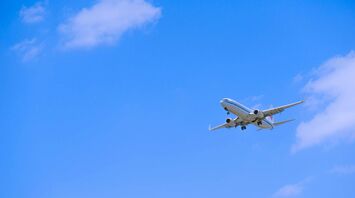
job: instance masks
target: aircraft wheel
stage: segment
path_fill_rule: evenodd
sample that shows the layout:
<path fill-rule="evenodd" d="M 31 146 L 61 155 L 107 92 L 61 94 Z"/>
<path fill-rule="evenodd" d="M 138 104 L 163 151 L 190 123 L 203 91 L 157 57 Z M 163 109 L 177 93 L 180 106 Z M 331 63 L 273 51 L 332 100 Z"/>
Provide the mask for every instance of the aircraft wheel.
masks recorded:
<path fill-rule="evenodd" d="M 227 115 L 231 114 L 230 113 L 229 111 L 225 106 L 224 110 L 227 111 Z"/>

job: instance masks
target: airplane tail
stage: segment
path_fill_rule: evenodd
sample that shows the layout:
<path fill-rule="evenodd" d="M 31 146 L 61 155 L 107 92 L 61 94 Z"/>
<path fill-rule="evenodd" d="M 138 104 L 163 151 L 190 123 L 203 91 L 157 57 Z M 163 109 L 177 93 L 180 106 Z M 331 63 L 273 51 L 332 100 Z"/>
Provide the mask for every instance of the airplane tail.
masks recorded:
<path fill-rule="evenodd" d="M 272 115 L 269 116 L 265 118 L 267 119 L 273 123 L 274 123 L 274 119 Z"/>
<path fill-rule="evenodd" d="M 274 122 L 273 125 L 276 126 L 284 124 L 288 122 L 290 122 L 294 120 L 295 119 L 288 119 L 290 120 L 286 120 L 278 122 Z"/>

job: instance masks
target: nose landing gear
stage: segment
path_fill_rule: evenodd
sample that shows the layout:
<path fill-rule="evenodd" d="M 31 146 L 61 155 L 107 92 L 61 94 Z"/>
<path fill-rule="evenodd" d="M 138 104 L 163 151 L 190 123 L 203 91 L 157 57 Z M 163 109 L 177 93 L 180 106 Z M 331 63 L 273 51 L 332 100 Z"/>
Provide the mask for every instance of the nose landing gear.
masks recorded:
<path fill-rule="evenodd" d="M 225 106 L 224 110 L 227 111 L 227 115 L 231 114 L 230 113 L 229 111 Z"/>

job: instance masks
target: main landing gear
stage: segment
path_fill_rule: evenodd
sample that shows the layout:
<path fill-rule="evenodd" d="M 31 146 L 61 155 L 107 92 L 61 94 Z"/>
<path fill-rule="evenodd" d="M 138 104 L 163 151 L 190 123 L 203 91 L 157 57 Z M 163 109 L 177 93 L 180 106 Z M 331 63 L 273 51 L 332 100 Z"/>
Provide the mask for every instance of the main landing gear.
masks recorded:
<path fill-rule="evenodd" d="M 241 130 L 245 130 L 246 128 L 246 126 L 241 126 Z"/>
<path fill-rule="evenodd" d="M 258 126 L 262 125 L 262 121 L 258 121 L 257 124 Z"/>

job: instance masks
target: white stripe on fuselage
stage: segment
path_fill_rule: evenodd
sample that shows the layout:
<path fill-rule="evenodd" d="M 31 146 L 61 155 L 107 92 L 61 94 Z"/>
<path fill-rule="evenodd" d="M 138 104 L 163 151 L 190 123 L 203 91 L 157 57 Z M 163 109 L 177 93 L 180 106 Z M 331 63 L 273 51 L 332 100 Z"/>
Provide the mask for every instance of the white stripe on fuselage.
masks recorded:
<path fill-rule="evenodd" d="M 226 98 L 225 98 L 221 100 L 220 103 L 222 106 L 224 108 L 236 115 L 243 120 L 247 121 L 248 122 L 252 122 L 252 120 L 249 120 L 250 118 L 249 114 L 253 112 L 252 109 L 249 108 L 233 100 Z M 262 122 L 262 124 L 258 126 L 256 123 L 253 123 L 254 125 L 259 127 L 262 128 L 273 128 L 273 127 L 272 123 L 268 120 L 267 119 L 263 119 Z"/>

